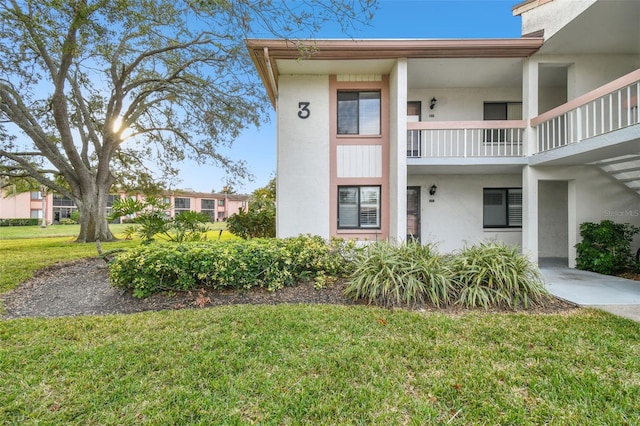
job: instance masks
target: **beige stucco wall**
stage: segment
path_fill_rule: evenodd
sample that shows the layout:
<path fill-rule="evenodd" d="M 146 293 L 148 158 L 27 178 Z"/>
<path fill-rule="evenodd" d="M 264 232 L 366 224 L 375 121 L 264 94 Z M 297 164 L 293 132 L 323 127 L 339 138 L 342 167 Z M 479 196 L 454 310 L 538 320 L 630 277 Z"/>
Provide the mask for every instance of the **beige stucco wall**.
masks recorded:
<path fill-rule="evenodd" d="M 568 242 L 567 240 L 569 265 L 574 267 L 576 252 L 575 245 L 581 240 L 579 234 L 579 225 L 585 222 L 599 222 L 603 220 L 610 220 L 620 223 L 631 223 L 640 227 L 640 196 L 594 166 L 574 166 L 572 167 L 541 167 L 535 168 L 535 175 L 539 181 L 556 180 L 564 180 L 568 182 L 568 192 L 567 196 L 568 204 Z M 545 251 L 540 251 L 539 256 L 545 255 Z M 540 245 L 539 250 L 545 247 Z"/>
<path fill-rule="evenodd" d="M 522 16 L 522 35 L 527 34 L 544 29 L 544 36 L 546 41 L 572 20 L 594 3 L 597 0 L 554 0 L 525 12 Z"/>
<path fill-rule="evenodd" d="M 422 121 L 450 121 L 483 120 L 484 109 L 484 102 L 518 102 L 522 100 L 522 88 L 430 88 L 410 90 L 407 96 L 407 101 L 422 101 Z M 429 109 L 430 100 L 434 97 L 438 100 L 433 110 Z"/>
<path fill-rule="evenodd" d="M 280 75 L 278 102 L 277 191 L 277 237 L 287 237 L 306 233 L 329 237 L 329 144 L 329 80 L 327 75 Z M 298 116 L 300 102 L 309 102 L 309 118 L 303 119 Z"/>
<path fill-rule="evenodd" d="M 522 185 L 520 174 L 492 175 L 446 175 L 409 175 L 408 180 L 408 186 L 421 186 L 421 239 L 423 243 L 435 243 L 440 253 L 449 253 L 479 242 L 498 240 L 510 245 L 521 245 L 521 229 L 483 229 L 483 188 L 497 188 L 518 187 Z M 437 187 L 437 192 L 432 198 L 429 194 L 429 189 L 434 183 Z"/>

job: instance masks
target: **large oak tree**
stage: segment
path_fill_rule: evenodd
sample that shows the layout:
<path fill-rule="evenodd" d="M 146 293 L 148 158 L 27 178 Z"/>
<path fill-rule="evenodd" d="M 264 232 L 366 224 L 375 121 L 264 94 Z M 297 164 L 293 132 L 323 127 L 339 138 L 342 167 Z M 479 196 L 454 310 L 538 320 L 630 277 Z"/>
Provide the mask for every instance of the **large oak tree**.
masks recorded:
<path fill-rule="evenodd" d="M 48 188 L 72 199 L 79 209 L 81 228 L 77 241 L 113 240 L 105 217 L 107 198 L 114 184 L 124 189 L 148 187 L 175 173 L 175 163 L 186 158 L 223 167 L 230 176 L 244 178 L 248 173 L 244 162 L 234 162 L 219 153 L 219 146 L 229 146 L 245 127 L 260 125 L 266 115 L 267 104 L 263 90 L 248 60 L 243 38 L 249 35 L 285 37 L 292 40 L 309 37 L 325 23 L 340 24 L 344 30 L 356 22 L 366 21 L 375 7 L 374 0 L 319 0 L 289 1 L 265 0 L 4 0 L 0 5 L 0 174 L 13 178 L 29 176 Z"/>

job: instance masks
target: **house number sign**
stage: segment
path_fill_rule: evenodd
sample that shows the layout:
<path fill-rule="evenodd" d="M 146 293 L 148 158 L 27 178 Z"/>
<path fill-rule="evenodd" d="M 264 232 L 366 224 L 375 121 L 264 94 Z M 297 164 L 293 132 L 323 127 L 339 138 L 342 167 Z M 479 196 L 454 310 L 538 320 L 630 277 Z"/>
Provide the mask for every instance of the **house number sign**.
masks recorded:
<path fill-rule="evenodd" d="M 310 102 L 299 102 L 298 105 L 299 110 L 298 113 L 298 117 L 301 119 L 307 119 L 310 115 L 310 110 L 309 108 Z"/>

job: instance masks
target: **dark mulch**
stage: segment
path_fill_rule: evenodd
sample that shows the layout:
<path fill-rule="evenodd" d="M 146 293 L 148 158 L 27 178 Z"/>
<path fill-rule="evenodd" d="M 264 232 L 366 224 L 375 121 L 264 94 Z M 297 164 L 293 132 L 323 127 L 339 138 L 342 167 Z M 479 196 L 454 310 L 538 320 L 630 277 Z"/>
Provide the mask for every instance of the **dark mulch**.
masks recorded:
<path fill-rule="evenodd" d="M 118 314 L 173 309 L 196 308 L 240 304 L 272 304 L 293 303 L 350 305 L 355 303 L 343 297 L 344 283 L 338 282 L 322 290 L 315 289 L 312 283 L 303 283 L 274 292 L 258 288 L 243 292 L 231 290 L 204 290 L 159 294 L 143 299 L 134 298 L 131 293 L 111 286 L 108 280 L 107 264 L 102 259 L 85 259 L 72 262 L 58 264 L 44 269 L 12 291 L 0 296 L 4 306 L 3 318 L 8 319 L 27 317 L 54 317 L 84 315 Z M 527 310 L 533 313 L 553 313 L 575 309 L 576 305 L 554 298 L 546 307 Z M 411 309 L 457 314 L 470 311 L 459 307 L 447 308 L 439 308 L 428 305 L 412 306 Z"/>

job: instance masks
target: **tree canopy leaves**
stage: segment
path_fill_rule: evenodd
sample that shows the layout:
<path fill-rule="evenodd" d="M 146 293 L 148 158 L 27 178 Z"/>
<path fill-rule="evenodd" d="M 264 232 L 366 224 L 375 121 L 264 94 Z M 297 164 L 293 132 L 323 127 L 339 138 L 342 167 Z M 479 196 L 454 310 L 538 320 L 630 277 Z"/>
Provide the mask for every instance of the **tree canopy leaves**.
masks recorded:
<path fill-rule="evenodd" d="M 367 0 L 282 2 L 266 0 L 7 0 L 0 5 L 0 174 L 10 177 L 31 176 L 41 184 L 74 200 L 89 226 L 103 220 L 106 196 L 114 183 L 124 190 L 143 190 L 147 187 L 160 186 L 176 174 L 176 162 L 186 158 L 223 168 L 231 177 L 248 178 L 250 174 L 244 162 L 231 160 L 220 152 L 220 146 L 229 146 L 247 126 L 259 126 L 264 120 L 268 105 L 265 93 L 249 61 L 243 38 L 255 34 L 291 38 L 312 36 L 323 24 L 335 21 L 347 28 L 375 9 L 375 3 Z M 58 185 L 53 175 L 62 176 L 67 185 Z"/>

